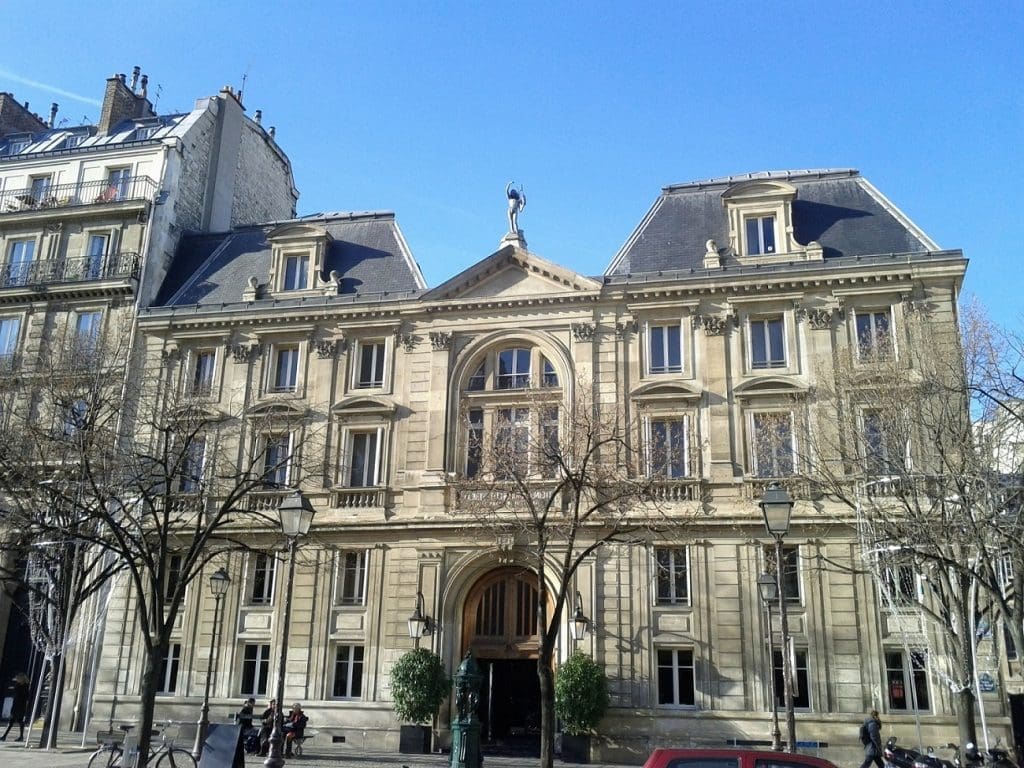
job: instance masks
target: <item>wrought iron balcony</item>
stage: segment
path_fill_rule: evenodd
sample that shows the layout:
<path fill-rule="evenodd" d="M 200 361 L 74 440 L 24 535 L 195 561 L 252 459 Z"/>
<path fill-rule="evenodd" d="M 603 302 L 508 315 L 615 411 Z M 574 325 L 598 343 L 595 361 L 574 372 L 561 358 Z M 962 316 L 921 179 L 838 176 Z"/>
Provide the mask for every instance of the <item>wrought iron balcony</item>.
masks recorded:
<path fill-rule="evenodd" d="M 41 188 L 38 183 L 32 188 L 10 190 L 0 193 L 0 215 L 24 212 L 145 200 L 153 199 L 157 191 L 157 183 L 147 176 L 137 176 L 118 181 L 102 180 L 67 184 L 47 185 Z"/>
<path fill-rule="evenodd" d="M 6 264 L 0 265 L 0 289 L 61 283 L 108 280 L 122 278 L 134 278 L 138 276 L 139 266 L 139 254 L 134 252 L 122 252 L 103 256 L 92 256 Z"/>

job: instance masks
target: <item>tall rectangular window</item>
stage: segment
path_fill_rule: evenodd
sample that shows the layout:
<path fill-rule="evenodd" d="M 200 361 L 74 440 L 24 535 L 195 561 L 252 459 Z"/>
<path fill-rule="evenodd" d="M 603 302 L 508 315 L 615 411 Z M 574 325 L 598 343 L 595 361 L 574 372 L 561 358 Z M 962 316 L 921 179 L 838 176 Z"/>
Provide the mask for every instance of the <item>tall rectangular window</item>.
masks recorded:
<path fill-rule="evenodd" d="M 684 478 L 689 475 L 689 461 L 687 428 L 688 420 L 684 417 L 651 419 L 648 423 L 649 474 L 653 477 L 665 479 L 675 479 Z"/>
<path fill-rule="evenodd" d="M 273 555 L 265 553 L 252 553 L 251 568 L 252 577 L 249 598 L 250 604 L 259 605 L 268 605 L 273 602 L 276 568 L 276 559 Z"/>
<path fill-rule="evenodd" d="M 750 319 L 751 368 L 758 369 L 781 368 L 786 366 L 785 342 L 784 337 L 784 321 L 782 317 Z"/>
<path fill-rule="evenodd" d="M 496 389 L 517 389 L 529 387 L 530 381 L 531 349 L 513 348 L 500 351 L 498 355 L 498 372 L 496 383 Z"/>
<path fill-rule="evenodd" d="M 212 394 L 216 360 L 216 352 L 212 350 L 199 350 L 195 355 L 191 391 L 193 395 L 204 397 Z"/>
<path fill-rule="evenodd" d="M 687 549 L 683 548 L 658 548 L 655 550 L 657 595 L 657 603 L 661 605 L 683 605 L 689 602 L 688 565 Z"/>
<path fill-rule="evenodd" d="M 496 475 L 500 478 L 507 479 L 525 475 L 529 466 L 530 411 L 526 408 L 501 408 L 496 411 L 495 444 L 494 458 Z"/>
<path fill-rule="evenodd" d="M 748 217 L 745 221 L 747 255 L 759 255 L 775 253 L 776 248 L 775 235 L 775 218 L 772 214 L 767 216 Z"/>
<path fill-rule="evenodd" d="M 793 702 L 795 708 L 810 708 L 809 672 L 808 670 L 807 649 L 796 648 L 791 657 L 794 664 L 794 679 Z M 784 691 L 783 662 L 782 651 L 777 648 L 773 651 L 773 682 L 776 705 L 782 708 L 785 704 Z"/>
<path fill-rule="evenodd" d="M 679 324 L 649 326 L 649 372 L 653 374 L 678 373 L 682 371 L 682 361 L 681 328 Z"/>
<path fill-rule="evenodd" d="M 890 311 L 886 310 L 857 312 L 855 321 L 858 350 L 860 359 L 868 361 L 885 359 L 891 354 L 893 346 Z"/>
<path fill-rule="evenodd" d="M 181 555 L 175 554 L 169 554 L 167 557 L 163 582 L 163 595 L 165 600 L 171 600 L 178 587 L 181 578 L 182 564 L 183 560 Z"/>
<path fill-rule="evenodd" d="M 538 458 L 539 472 L 543 478 L 552 478 L 558 475 L 563 457 L 561 450 L 559 431 L 559 409 L 555 407 L 546 407 L 541 410 L 541 420 L 540 424 L 541 438 L 539 449 L 541 454 Z"/>
<path fill-rule="evenodd" d="M 336 650 L 334 676 L 332 694 L 334 698 L 360 698 L 363 672 L 364 648 L 359 645 L 338 645 Z"/>
<path fill-rule="evenodd" d="M 799 545 L 783 545 L 782 550 L 783 588 L 783 596 L 788 601 L 797 602 L 801 599 L 799 561 Z M 774 577 L 776 573 L 776 558 L 774 546 L 766 546 L 763 551 L 764 571 Z"/>
<path fill-rule="evenodd" d="M 916 575 L 912 566 L 904 564 L 881 567 L 884 606 L 904 606 L 916 602 L 917 598 Z"/>
<path fill-rule="evenodd" d="M 181 643 L 171 643 L 167 652 L 159 661 L 157 680 L 157 694 L 173 694 L 176 690 L 181 653 Z"/>
<path fill-rule="evenodd" d="M 52 182 L 52 178 L 49 174 L 44 176 L 36 176 L 31 179 L 31 195 L 33 203 L 38 206 L 46 202 L 49 196 L 49 192 Z"/>
<path fill-rule="evenodd" d="M 9 364 L 13 361 L 18 348 L 20 337 L 20 318 L 16 317 L 8 317 L 6 318 L 0 318 L 0 365 Z"/>
<path fill-rule="evenodd" d="M 21 286 L 28 282 L 31 271 L 31 265 L 34 258 L 35 243 L 34 239 L 13 240 L 9 246 L 7 272 L 5 283 L 8 286 Z"/>
<path fill-rule="evenodd" d="M 245 644 L 243 650 L 242 673 L 239 694 L 243 696 L 250 696 L 255 697 L 267 695 L 270 660 L 270 644 Z"/>
<path fill-rule="evenodd" d="M 336 594 L 336 603 L 343 605 L 363 605 L 365 600 L 368 554 L 366 550 L 355 550 L 338 553 L 338 580 Z"/>
<path fill-rule="evenodd" d="M 300 255 L 290 255 L 285 257 L 285 272 L 283 284 L 283 290 L 302 290 L 307 288 L 308 283 L 309 261 L 309 256 L 305 254 Z"/>
<path fill-rule="evenodd" d="M 292 392 L 296 391 L 299 359 L 299 348 L 295 346 L 281 346 L 275 348 L 275 354 L 272 390 L 276 392 Z"/>
<path fill-rule="evenodd" d="M 90 280 L 99 279 L 103 274 L 103 266 L 108 252 L 110 235 L 106 233 L 100 234 L 91 234 L 88 241 L 86 257 L 83 273 L 84 278 Z"/>
<path fill-rule="evenodd" d="M 385 342 L 360 342 L 356 386 L 362 388 L 376 388 L 384 386 Z"/>
<path fill-rule="evenodd" d="M 885 652 L 887 697 L 890 711 L 929 711 L 930 705 L 927 676 L 927 657 L 925 651 L 912 651 L 908 654 L 902 650 Z"/>
<path fill-rule="evenodd" d="M 291 456 L 291 434 L 283 435 L 270 435 L 265 438 L 264 459 L 264 486 L 271 488 L 280 488 L 288 485 L 289 480 Z"/>
<path fill-rule="evenodd" d="M 794 446 L 791 414 L 780 412 L 768 412 L 766 413 L 753 413 L 751 419 L 751 429 L 753 472 L 756 477 L 786 477 L 794 473 Z"/>
<path fill-rule="evenodd" d="M 108 174 L 108 185 L 104 201 L 105 202 L 125 200 L 130 196 L 131 178 L 131 168 L 124 168 L 111 169 Z"/>
<path fill-rule="evenodd" d="M 468 478 L 476 477 L 480 469 L 483 456 L 483 409 L 470 409 L 467 416 L 467 440 L 465 473 Z"/>
<path fill-rule="evenodd" d="M 897 415 L 872 409 L 862 412 L 865 472 L 868 477 L 888 477 L 898 475 L 909 466 L 909 454 L 904 428 Z"/>
<path fill-rule="evenodd" d="M 101 314 L 98 310 L 93 312 L 81 312 L 77 314 L 76 321 L 76 342 L 80 351 L 89 352 L 94 351 L 99 337 Z"/>
<path fill-rule="evenodd" d="M 195 493 L 199 491 L 203 477 L 206 449 L 206 438 L 201 435 L 194 435 L 189 441 L 181 458 L 179 490 L 184 493 Z"/>
<path fill-rule="evenodd" d="M 695 706 L 695 675 L 694 654 L 692 649 L 659 649 L 657 653 L 658 669 L 658 701 L 659 705 Z"/>
<path fill-rule="evenodd" d="M 350 441 L 348 487 L 372 487 L 378 485 L 379 447 L 379 439 L 377 429 L 350 433 Z"/>

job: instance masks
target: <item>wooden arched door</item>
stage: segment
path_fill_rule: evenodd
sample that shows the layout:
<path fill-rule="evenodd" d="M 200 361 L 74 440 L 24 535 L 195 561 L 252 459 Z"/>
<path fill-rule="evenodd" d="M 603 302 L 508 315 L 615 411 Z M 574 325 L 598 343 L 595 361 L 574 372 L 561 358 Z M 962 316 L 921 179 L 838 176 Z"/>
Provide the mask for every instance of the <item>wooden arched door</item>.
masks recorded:
<path fill-rule="evenodd" d="M 538 610 L 539 595 L 537 577 L 532 571 L 519 567 L 502 567 L 487 573 L 470 589 L 463 611 L 463 653 L 471 647 L 484 677 L 479 711 L 484 744 L 492 751 L 533 754 L 539 746 L 539 685 L 535 662 L 539 655 Z"/>

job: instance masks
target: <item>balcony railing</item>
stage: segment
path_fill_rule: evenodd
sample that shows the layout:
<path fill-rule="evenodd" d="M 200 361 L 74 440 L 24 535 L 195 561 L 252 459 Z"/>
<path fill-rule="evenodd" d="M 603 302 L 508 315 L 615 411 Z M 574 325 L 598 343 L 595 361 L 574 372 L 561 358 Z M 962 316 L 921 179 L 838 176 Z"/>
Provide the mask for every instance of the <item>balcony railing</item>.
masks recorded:
<path fill-rule="evenodd" d="M 123 252 L 102 256 L 91 256 L 41 261 L 35 261 L 0 265 L 0 288 L 7 288 L 71 282 L 97 281 L 121 278 L 137 277 L 139 268 L 139 254 L 134 252 Z"/>
<path fill-rule="evenodd" d="M 701 501 L 701 488 L 700 481 L 696 479 L 685 479 L 683 480 L 667 480 L 654 482 L 647 490 L 647 496 L 652 501 L 663 503 L 669 503 L 695 501 Z"/>
<path fill-rule="evenodd" d="M 147 176 L 137 176 L 113 182 L 105 180 L 65 184 L 50 185 L 40 190 L 38 183 L 34 188 L 10 190 L 0 193 L 0 215 L 10 213 L 114 203 L 128 201 L 153 199 L 157 191 L 157 183 Z"/>
<path fill-rule="evenodd" d="M 350 509 L 378 508 L 384 506 L 385 490 L 379 487 L 346 487 L 333 489 L 331 500 L 331 506 L 335 508 Z"/>

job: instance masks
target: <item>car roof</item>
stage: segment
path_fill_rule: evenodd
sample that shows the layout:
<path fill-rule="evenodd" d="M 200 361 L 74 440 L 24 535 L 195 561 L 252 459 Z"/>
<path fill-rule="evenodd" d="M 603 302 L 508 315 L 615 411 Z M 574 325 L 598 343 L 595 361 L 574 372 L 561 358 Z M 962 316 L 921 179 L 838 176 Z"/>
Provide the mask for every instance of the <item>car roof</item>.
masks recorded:
<path fill-rule="evenodd" d="M 837 768 L 834 764 L 827 760 L 814 756 L 777 751 L 742 748 L 658 748 L 653 750 L 646 763 L 650 763 L 655 756 L 662 757 L 667 761 L 683 758 L 726 758 L 750 755 L 755 758 L 769 758 L 799 763 L 816 768 Z"/>

